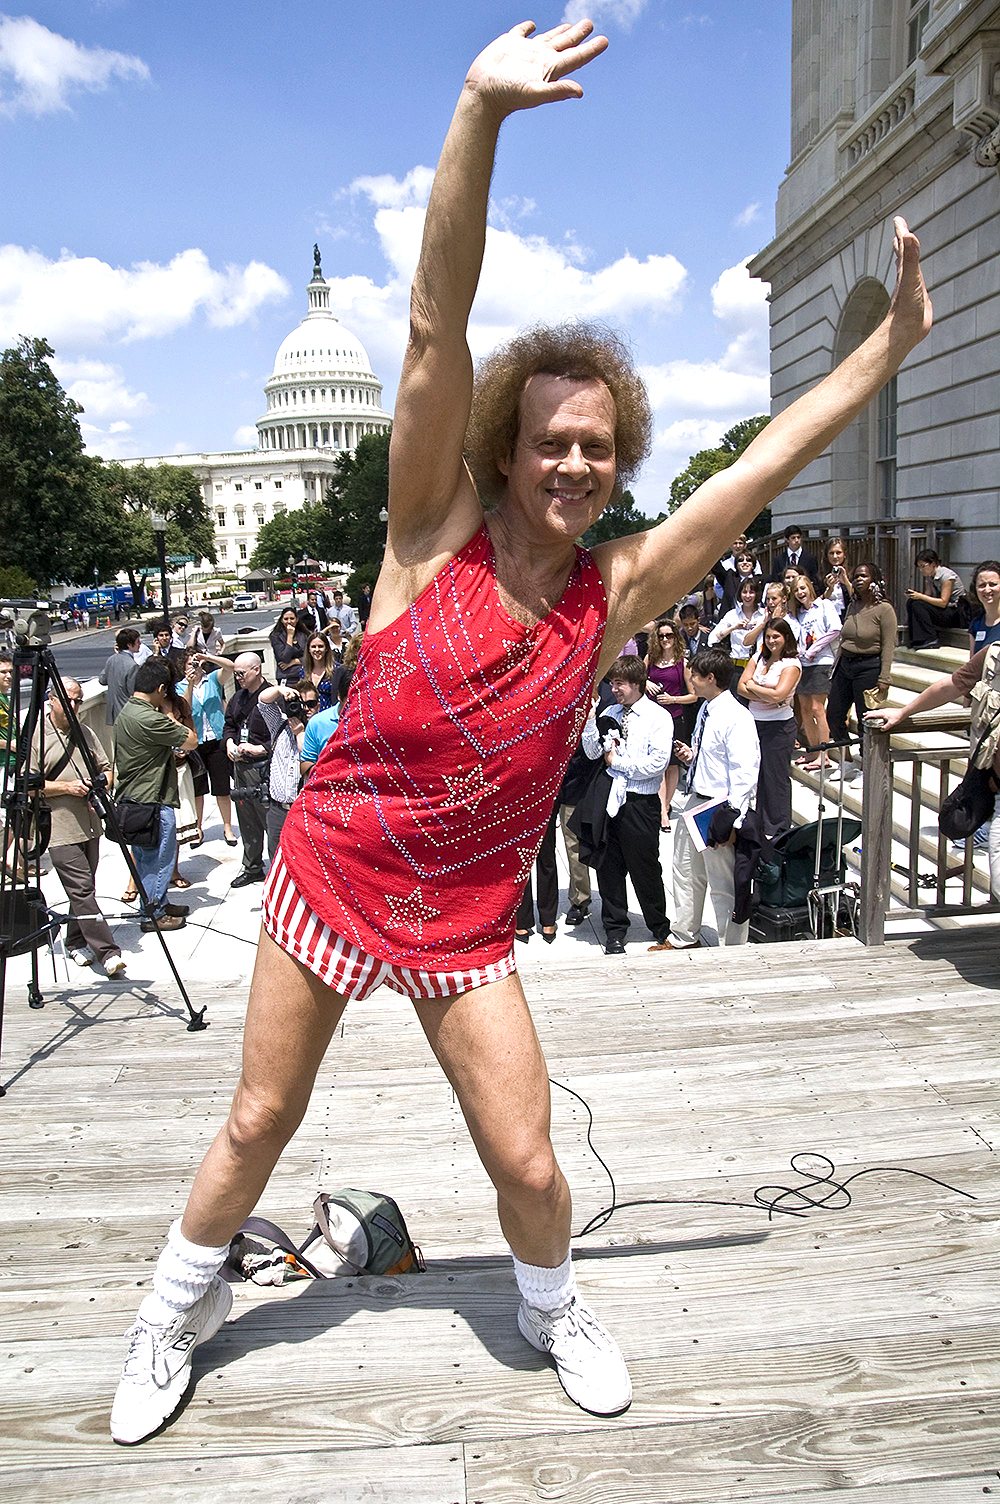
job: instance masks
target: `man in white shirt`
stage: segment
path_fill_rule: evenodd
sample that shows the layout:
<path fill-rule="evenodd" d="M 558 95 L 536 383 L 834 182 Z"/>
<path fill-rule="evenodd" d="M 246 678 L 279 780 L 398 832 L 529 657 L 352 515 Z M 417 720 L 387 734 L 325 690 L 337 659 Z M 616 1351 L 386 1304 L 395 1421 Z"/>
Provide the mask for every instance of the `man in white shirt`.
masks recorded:
<path fill-rule="evenodd" d="M 352 606 L 345 603 L 343 591 L 334 589 L 333 596 L 333 604 L 329 611 L 330 619 L 336 617 L 340 622 L 345 639 L 349 639 L 359 630 L 359 622 L 357 614 Z"/>
<path fill-rule="evenodd" d="M 673 842 L 673 889 L 675 916 L 670 937 L 649 949 L 653 950 L 680 950 L 700 946 L 701 921 L 707 890 L 714 910 L 720 946 L 746 944 L 749 923 L 734 923 L 735 889 L 734 885 L 735 835 L 753 799 L 759 774 L 760 748 L 753 717 L 729 692 L 732 670 L 731 658 L 718 648 L 699 651 L 690 665 L 691 686 L 703 701 L 690 747 L 676 743 L 677 758 L 687 769 L 685 810 L 715 800 L 729 807 L 718 815 L 717 823 L 727 827 L 728 841 L 698 850 L 683 817 L 675 823 Z"/>
<path fill-rule="evenodd" d="M 659 856 L 660 815 L 659 786 L 671 756 L 673 741 L 673 716 L 645 695 L 646 671 L 641 659 L 634 655 L 623 655 L 612 664 L 608 677 L 616 703 L 604 709 L 602 717 L 615 719 L 620 729 L 601 736 L 593 714 L 582 732 L 582 746 L 592 761 L 603 756 L 612 781 L 608 802 L 608 839 L 597 870 L 607 955 L 623 955 L 629 923 L 626 876 L 631 878 L 645 922 L 658 943 L 670 933 Z"/>

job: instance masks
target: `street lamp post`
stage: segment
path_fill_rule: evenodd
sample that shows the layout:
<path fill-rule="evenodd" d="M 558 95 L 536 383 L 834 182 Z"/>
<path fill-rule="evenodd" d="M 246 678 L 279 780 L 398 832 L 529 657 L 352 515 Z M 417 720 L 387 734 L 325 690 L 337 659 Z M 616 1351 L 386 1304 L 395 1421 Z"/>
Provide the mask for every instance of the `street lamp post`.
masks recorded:
<path fill-rule="evenodd" d="M 169 623 L 170 618 L 169 591 L 166 570 L 165 536 L 167 525 L 167 518 L 161 513 L 154 511 L 149 515 L 156 543 L 161 585 L 161 599 L 162 617 L 165 622 Z"/>

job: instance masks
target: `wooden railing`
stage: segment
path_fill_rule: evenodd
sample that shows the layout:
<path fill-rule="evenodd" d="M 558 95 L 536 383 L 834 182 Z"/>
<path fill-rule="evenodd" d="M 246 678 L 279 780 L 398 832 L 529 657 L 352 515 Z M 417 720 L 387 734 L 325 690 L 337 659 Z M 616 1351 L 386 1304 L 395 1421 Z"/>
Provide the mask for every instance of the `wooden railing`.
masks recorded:
<path fill-rule="evenodd" d="M 922 904 L 918 898 L 922 884 L 919 872 L 921 813 L 933 815 L 933 803 L 921 804 L 925 769 L 937 768 L 936 804 L 940 804 L 966 772 L 967 754 L 963 748 L 924 749 L 892 746 L 892 735 L 866 724 L 864 732 L 864 765 L 860 900 L 858 938 L 867 946 L 883 945 L 886 919 L 966 914 L 998 908 L 996 899 L 974 902 L 973 838 L 964 842 L 964 852 L 948 867 L 953 844 L 938 831 L 936 839 L 936 868 L 932 899 Z M 909 795 L 910 804 L 907 906 L 890 908 L 891 893 L 894 791 Z M 906 729 L 968 734 L 968 716 L 935 714 L 933 719 L 915 716 Z M 910 765 L 912 770 L 908 789 L 895 789 L 894 770 Z M 960 876 L 962 884 L 961 901 L 948 901 L 946 884 Z"/>
<path fill-rule="evenodd" d="M 878 565 L 886 581 L 890 600 L 900 609 L 916 579 L 915 557 L 922 549 L 934 549 L 945 561 L 948 556 L 948 540 L 956 530 L 948 518 L 906 518 L 824 525 L 808 529 L 803 538 L 803 548 L 817 556 L 822 574 L 826 541 L 832 537 L 843 537 L 848 558 L 848 573 L 859 563 L 872 562 Z M 749 546 L 761 562 L 765 577 L 769 574 L 776 553 L 785 547 L 784 532 L 750 540 Z"/>

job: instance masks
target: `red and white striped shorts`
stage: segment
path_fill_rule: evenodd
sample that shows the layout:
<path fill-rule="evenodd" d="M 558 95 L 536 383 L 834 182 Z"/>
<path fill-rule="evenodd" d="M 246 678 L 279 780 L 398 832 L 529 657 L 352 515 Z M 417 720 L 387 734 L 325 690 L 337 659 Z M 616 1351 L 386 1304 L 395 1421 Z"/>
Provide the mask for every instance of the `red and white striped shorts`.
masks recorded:
<path fill-rule="evenodd" d="M 366 998 L 383 983 L 398 992 L 415 1000 L 455 996 L 510 975 L 516 968 L 513 952 L 489 966 L 462 971 L 427 971 L 389 963 L 365 953 L 331 930 L 309 907 L 292 882 L 279 847 L 263 890 L 262 907 L 263 926 L 272 940 L 337 993 L 353 1001 Z"/>

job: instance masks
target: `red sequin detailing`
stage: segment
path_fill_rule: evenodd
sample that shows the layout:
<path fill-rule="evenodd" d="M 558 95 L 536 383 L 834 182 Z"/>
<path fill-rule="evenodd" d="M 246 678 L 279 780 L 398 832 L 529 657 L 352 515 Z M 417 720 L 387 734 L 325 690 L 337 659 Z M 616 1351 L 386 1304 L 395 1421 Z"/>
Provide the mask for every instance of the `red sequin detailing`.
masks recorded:
<path fill-rule="evenodd" d="M 606 616 L 604 586 L 589 553 L 581 549 L 561 600 L 533 629 L 510 618 L 499 600 L 492 546 L 485 525 L 441 571 L 404 615 L 377 633 L 367 634 L 341 722 L 283 828 L 281 850 L 298 891 L 324 924 L 368 955 L 400 965 L 438 971 L 490 965 L 510 952 L 513 917 L 589 703 Z"/>

